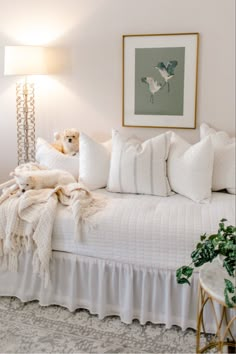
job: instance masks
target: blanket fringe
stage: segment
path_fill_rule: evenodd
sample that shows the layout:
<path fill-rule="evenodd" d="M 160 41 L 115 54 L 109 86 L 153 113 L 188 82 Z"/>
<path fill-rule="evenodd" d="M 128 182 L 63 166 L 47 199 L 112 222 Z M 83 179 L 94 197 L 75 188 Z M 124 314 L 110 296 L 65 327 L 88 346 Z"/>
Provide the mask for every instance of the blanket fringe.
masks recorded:
<path fill-rule="evenodd" d="M 93 197 L 88 205 L 78 208 L 81 214 L 76 216 L 78 217 L 74 217 L 75 223 L 75 229 L 74 234 L 75 240 L 79 242 L 83 242 L 83 231 L 90 232 L 94 230 L 97 226 L 97 223 L 92 218 L 92 216 L 96 214 L 105 207 L 107 203 L 107 199 L 103 197 L 98 196 L 94 197 Z"/>
<path fill-rule="evenodd" d="M 15 185 L 8 187 L 0 198 L 0 270 L 18 271 L 18 255 L 27 251 L 33 251 L 33 272 L 39 274 L 46 288 L 50 281 L 50 263 L 52 250 L 51 247 L 51 240 L 53 227 L 56 211 L 57 203 L 60 202 L 64 205 L 69 206 L 72 214 L 75 226 L 75 240 L 82 241 L 83 230 L 93 230 L 97 225 L 97 219 L 92 216 L 103 209 L 107 202 L 106 198 L 92 194 L 84 186 L 79 183 L 72 183 L 67 185 L 60 185 L 53 189 L 28 190 L 20 196 Z"/>

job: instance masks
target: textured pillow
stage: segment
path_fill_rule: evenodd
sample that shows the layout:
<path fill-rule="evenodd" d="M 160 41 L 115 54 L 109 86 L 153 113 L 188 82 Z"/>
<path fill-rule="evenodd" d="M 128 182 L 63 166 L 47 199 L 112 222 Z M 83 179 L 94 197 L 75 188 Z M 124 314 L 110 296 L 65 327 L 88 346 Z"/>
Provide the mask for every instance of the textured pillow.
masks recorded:
<path fill-rule="evenodd" d="M 173 191 L 189 198 L 196 202 L 203 202 L 208 200 L 211 196 L 211 190 L 213 167 L 213 147 L 210 138 L 206 138 L 198 143 L 193 145 L 191 145 L 176 134 L 172 133 L 170 150 L 167 164 L 168 168 L 168 176 L 171 188 Z"/>
<path fill-rule="evenodd" d="M 213 171 L 212 186 L 212 190 L 215 191 L 221 190 L 226 188 L 228 192 L 232 194 L 236 194 L 235 182 L 236 176 L 235 171 L 236 151 L 235 138 L 230 138 L 226 132 L 222 131 L 217 132 L 212 128 L 210 128 L 207 124 L 203 123 L 200 127 L 200 138 L 203 139 L 207 136 L 211 138 L 214 150 L 214 162 Z"/>
<path fill-rule="evenodd" d="M 80 181 L 87 186 L 90 190 L 94 190 L 99 188 L 103 188 L 107 186 L 108 177 L 109 173 L 110 162 L 111 148 L 111 140 L 104 143 L 99 143 L 95 141 L 82 132 L 80 135 Z"/>
<path fill-rule="evenodd" d="M 61 153 L 51 146 L 48 142 L 41 138 L 37 138 L 36 151 L 36 161 L 40 164 L 52 169 L 62 169 L 67 171 L 70 173 L 78 180 L 79 174 L 79 163 L 80 165 L 79 153 L 75 156 L 66 155 Z"/>
<path fill-rule="evenodd" d="M 166 162 L 169 150 L 171 133 L 166 133 L 155 137 L 144 142 L 134 137 L 127 138 L 122 136 L 117 131 L 113 131 L 112 138 L 112 150 L 110 170 L 108 184 L 108 190 L 112 192 L 146 194 L 163 196 L 167 196 L 171 194 L 170 187 L 166 175 Z"/>

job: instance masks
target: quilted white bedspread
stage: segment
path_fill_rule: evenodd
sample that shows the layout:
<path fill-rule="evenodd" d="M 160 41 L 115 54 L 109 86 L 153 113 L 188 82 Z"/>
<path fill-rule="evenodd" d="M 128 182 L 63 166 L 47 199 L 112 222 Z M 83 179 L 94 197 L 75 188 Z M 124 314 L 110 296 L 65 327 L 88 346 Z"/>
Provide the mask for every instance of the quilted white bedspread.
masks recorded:
<path fill-rule="evenodd" d="M 202 233 L 208 234 L 217 232 L 219 220 L 226 218 L 230 224 L 235 225 L 235 196 L 225 193 L 216 192 L 212 194 L 211 202 L 206 204 L 198 204 L 178 194 L 167 197 L 110 193 L 105 190 L 96 191 L 108 197 L 107 207 L 92 217 L 93 222 L 98 226 L 91 231 L 83 231 L 83 242 L 75 241 L 73 220 L 67 207 L 59 205 L 53 233 L 52 246 L 53 250 L 67 252 L 137 265 L 158 267 L 160 269 L 175 269 L 184 264 L 188 264 L 190 260 L 190 254 Z"/>

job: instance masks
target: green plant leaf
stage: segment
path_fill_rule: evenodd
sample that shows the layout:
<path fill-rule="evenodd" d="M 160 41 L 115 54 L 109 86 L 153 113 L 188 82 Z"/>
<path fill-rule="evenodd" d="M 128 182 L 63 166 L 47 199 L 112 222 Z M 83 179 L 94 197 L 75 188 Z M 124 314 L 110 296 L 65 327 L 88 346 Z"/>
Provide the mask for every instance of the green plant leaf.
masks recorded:
<path fill-rule="evenodd" d="M 230 276 L 234 276 L 234 273 L 236 269 L 236 264 L 234 254 L 233 252 L 233 256 L 227 256 L 224 260 L 223 265 L 227 271 Z"/>
<path fill-rule="evenodd" d="M 190 276 L 191 278 L 194 268 L 187 266 L 188 267 L 183 267 L 182 272 L 182 274 L 189 278 Z"/>
<path fill-rule="evenodd" d="M 233 233 L 233 229 L 234 229 L 232 225 L 228 226 L 227 225 L 226 231 L 228 234 L 232 234 Z"/>
<path fill-rule="evenodd" d="M 178 280 L 178 278 L 180 278 L 182 276 L 182 269 L 183 267 L 181 267 L 176 270 L 176 276 Z M 185 266 L 184 266 L 185 267 Z"/>
<path fill-rule="evenodd" d="M 194 268 L 195 267 L 199 267 L 208 262 L 212 262 L 217 255 L 221 255 L 225 257 L 224 258 L 223 266 L 226 270 L 229 276 L 234 276 L 236 282 L 236 226 L 231 226 L 233 225 L 226 226 L 225 223 L 228 219 L 222 218 L 219 224 L 219 228 L 216 234 L 208 235 L 206 233 L 200 236 L 200 242 L 197 243 L 195 248 L 191 254 L 192 263 L 188 266 L 184 266 L 180 268 L 176 271 L 176 276 L 178 284 L 190 283 L 188 279 L 192 276 Z M 236 289 L 231 280 L 225 279 L 225 287 L 224 292 L 225 298 L 225 302 L 228 307 L 232 307 L 236 302 Z M 234 296 L 230 295 L 234 293 Z M 191 267 L 192 264 L 194 267 Z"/>
<path fill-rule="evenodd" d="M 190 285 L 190 283 L 187 278 L 181 278 L 176 281 L 180 284 L 182 284 L 186 283 Z"/>
<path fill-rule="evenodd" d="M 219 226 L 220 230 L 224 231 L 224 223 L 219 223 Z"/>
<path fill-rule="evenodd" d="M 226 288 L 229 293 L 234 293 L 234 287 L 233 283 L 229 280 L 228 279 L 224 279 L 225 284 Z"/>
<path fill-rule="evenodd" d="M 230 308 L 234 306 L 232 302 L 230 300 L 228 293 L 227 288 L 224 289 L 225 302 L 228 308 L 229 307 Z"/>
<path fill-rule="evenodd" d="M 219 239 L 219 235 L 218 234 L 214 234 L 212 235 L 211 235 L 207 238 L 210 240 Z"/>
<path fill-rule="evenodd" d="M 179 279 L 183 276 L 188 278 L 191 277 L 193 272 L 194 268 L 193 268 L 189 266 L 184 266 L 180 267 L 178 270 L 177 268 L 176 275 L 177 279 Z"/>

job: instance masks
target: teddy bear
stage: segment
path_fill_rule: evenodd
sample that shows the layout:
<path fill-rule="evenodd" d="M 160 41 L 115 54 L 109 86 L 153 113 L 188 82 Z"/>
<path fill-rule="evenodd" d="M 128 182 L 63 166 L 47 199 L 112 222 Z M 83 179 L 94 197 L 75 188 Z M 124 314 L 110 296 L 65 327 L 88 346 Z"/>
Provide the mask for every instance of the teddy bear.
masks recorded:
<path fill-rule="evenodd" d="M 52 145 L 53 147 L 59 151 L 64 154 L 67 154 L 72 156 L 76 155 L 77 152 L 79 152 L 79 131 L 73 128 L 69 129 L 65 129 L 62 133 L 57 133 L 59 132 L 54 133 L 54 141 Z"/>

